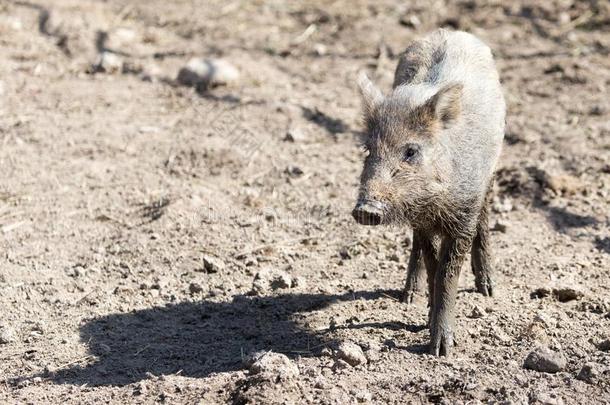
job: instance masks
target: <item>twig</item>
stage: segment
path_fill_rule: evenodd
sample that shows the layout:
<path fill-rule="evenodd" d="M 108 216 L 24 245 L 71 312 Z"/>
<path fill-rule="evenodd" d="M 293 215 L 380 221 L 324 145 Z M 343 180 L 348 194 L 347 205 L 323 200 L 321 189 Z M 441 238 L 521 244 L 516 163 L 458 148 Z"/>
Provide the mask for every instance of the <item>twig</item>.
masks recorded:
<path fill-rule="evenodd" d="M 56 371 L 60 370 L 64 368 L 80 362 L 94 358 L 94 356 L 92 355 L 87 355 L 71 361 L 63 364 L 59 366 L 54 368 L 54 371 Z"/>

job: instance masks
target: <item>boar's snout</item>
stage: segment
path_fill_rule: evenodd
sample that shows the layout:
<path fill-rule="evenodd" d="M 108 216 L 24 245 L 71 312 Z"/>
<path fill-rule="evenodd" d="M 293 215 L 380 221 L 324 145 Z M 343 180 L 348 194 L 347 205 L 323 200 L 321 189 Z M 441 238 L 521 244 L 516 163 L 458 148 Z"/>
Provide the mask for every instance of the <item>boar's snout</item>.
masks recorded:
<path fill-rule="evenodd" d="M 356 221 L 360 224 L 365 225 L 378 225 L 382 222 L 384 213 L 385 204 L 377 201 L 367 200 L 361 200 L 357 202 L 356 206 L 352 212 L 352 215 Z"/>

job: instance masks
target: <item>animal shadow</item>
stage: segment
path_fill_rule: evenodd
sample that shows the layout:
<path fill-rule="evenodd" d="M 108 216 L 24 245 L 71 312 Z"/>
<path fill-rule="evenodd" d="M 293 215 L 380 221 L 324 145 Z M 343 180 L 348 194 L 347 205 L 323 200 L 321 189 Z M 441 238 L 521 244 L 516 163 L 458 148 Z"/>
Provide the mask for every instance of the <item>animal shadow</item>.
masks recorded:
<path fill-rule="evenodd" d="M 49 377 L 57 383 L 98 386 L 111 385 L 122 386 L 147 378 L 148 374 L 159 375 L 179 373 L 191 377 L 204 377 L 214 373 L 237 370 L 242 368 L 243 357 L 252 351 L 271 350 L 290 356 L 317 356 L 324 346 L 335 344 L 325 336 L 326 331 L 311 331 L 298 324 L 304 313 L 324 308 L 336 302 L 358 299 L 374 300 L 384 298 L 384 291 L 360 291 L 341 295 L 301 294 L 261 297 L 236 296 L 231 302 L 186 302 L 126 313 L 113 314 L 93 319 L 84 324 L 80 330 L 80 339 L 88 345 L 90 353 L 97 360 L 85 366 L 76 366 L 56 372 Z"/>

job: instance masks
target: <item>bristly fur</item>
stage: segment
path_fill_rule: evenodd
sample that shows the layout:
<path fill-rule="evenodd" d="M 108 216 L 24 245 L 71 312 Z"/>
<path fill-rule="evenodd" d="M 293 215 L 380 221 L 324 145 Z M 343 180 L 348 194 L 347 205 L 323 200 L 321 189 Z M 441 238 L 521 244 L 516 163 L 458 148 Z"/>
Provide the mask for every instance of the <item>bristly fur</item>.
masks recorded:
<path fill-rule="evenodd" d="M 503 136 L 505 107 L 497 74 L 489 48 L 473 36 L 468 33 L 439 30 L 409 46 L 401 56 L 396 70 L 393 91 L 385 97 L 366 76 L 361 76 L 359 82 L 364 103 L 364 122 L 367 135 L 365 145 L 371 152 L 365 163 L 361 181 L 360 197 L 384 202 L 388 207 L 383 223 L 407 223 L 430 234 L 471 235 L 475 232 L 477 219 L 499 154 Z M 401 162 L 402 151 L 410 143 L 422 144 L 422 159 L 416 166 Z"/>

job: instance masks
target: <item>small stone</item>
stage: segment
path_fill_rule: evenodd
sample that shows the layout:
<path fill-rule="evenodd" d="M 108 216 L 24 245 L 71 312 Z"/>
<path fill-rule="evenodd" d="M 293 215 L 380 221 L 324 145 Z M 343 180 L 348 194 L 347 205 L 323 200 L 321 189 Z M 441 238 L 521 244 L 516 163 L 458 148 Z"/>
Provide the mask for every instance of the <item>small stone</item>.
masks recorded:
<path fill-rule="evenodd" d="M 504 222 L 500 221 L 497 221 L 493 227 L 492 226 L 491 231 L 495 231 L 503 233 L 506 233 L 508 228 L 508 224 Z"/>
<path fill-rule="evenodd" d="M 228 62 L 221 59 L 205 59 L 196 57 L 191 59 L 179 72 L 177 79 L 179 83 L 189 86 L 196 86 L 200 85 L 209 86 L 215 86 L 232 84 L 238 81 L 240 76 L 238 69 Z"/>
<path fill-rule="evenodd" d="M 249 370 L 252 375 L 263 374 L 276 376 L 281 380 L 285 380 L 298 377 L 300 373 L 298 366 L 291 361 L 286 355 L 272 352 L 257 352 L 248 357 L 245 362 Z"/>
<path fill-rule="evenodd" d="M 223 261 L 215 257 L 207 255 L 204 255 L 202 259 L 203 261 L 203 270 L 207 273 L 218 273 L 224 270 L 225 266 Z"/>
<path fill-rule="evenodd" d="M 600 372 L 597 367 L 596 363 L 586 363 L 579 372 L 577 376 L 578 379 L 586 382 L 592 384 L 596 382 L 600 375 Z"/>
<path fill-rule="evenodd" d="M 360 364 L 367 364 L 367 359 L 361 347 L 355 343 L 349 342 L 342 342 L 339 346 L 336 354 L 337 358 L 343 360 L 352 366 L 356 366 Z"/>
<path fill-rule="evenodd" d="M 189 292 L 193 295 L 198 294 L 203 292 L 203 286 L 200 284 L 195 282 L 191 282 L 189 286 Z"/>
<path fill-rule="evenodd" d="M 266 268 L 260 270 L 254 277 L 251 294 L 256 295 L 261 295 L 270 290 L 284 289 L 292 287 L 293 283 L 293 278 L 287 273 L 282 271 Z"/>
<path fill-rule="evenodd" d="M 607 110 L 604 106 L 600 105 L 595 105 L 589 110 L 589 114 L 592 115 L 596 116 L 600 116 L 604 115 L 607 111 Z"/>
<path fill-rule="evenodd" d="M 610 351 L 610 339 L 605 339 L 598 344 L 598 349 L 602 351 Z"/>
<path fill-rule="evenodd" d="M 94 65 L 94 72 L 117 73 L 122 71 L 124 64 L 124 62 L 122 58 L 116 54 L 111 52 L 102 52 L 98 57 L 98 59 Z"/>
<path fill-rule="evenodd" d="M 478 318 L 482 318 L 484 315 L 483 310 L 481 310 L 481 308 L 475 305 L 472 310 L 468 316 L 470 318 L 476 319 Z"/>
<path fill-rule="evenodd" d="M 400 24 L 406 27 L 415 28 L 419 27 L 421 24 L 421 20 L 415 15 L 405 15 L 400 18 Z"/>
<path fill-rule="evenodd" d="M 355 397 L 358 402 L 362 403 L 371 402 L 372 398 L 372 394 L 369 391 L 365 390 L 360 390 L 356 392 Z"/>
<path fill-rule="evenodd" d="M 529 353 L 525 360 L 524 365 L 525 368 L 541 372 L 554 373 L 564 370 L 567 365 L 567 361 L 562 353 L 554 351 L 545 346 L 541 346 Z"/>
<path fill-rule="evenodd" d="M 327 54 L 328 53 L 328 49 L 327 46 L 321 43 L 317 43 L 313 45 L 314 51 L 318 56 L 323 56 Z"/>
<path fill-rule="evenodd" d="M 16 334 L 13 328 L 9 327 L 9 326 L 4 324 L 0 324 L 0 344 L 7 344 L 12 343 L 16 341 Z"/>
<path fill-rule="evenodd" d="M 271 287 L 273 290 L 280 289 L 290 288 L 292 285 L 292 278 L 289 274 L 282 272 L 276 275 L 271 283 Z"/>
<path fill-rule="evenodd" d="M 300 167 L 292 165 L 289 165 L 285 170 L 286 173 L 292 177 L 299 177 L 303 175 L 305 173 L 304 172 Z"/>
<path fill-rule="evenodd" d="M 400 259 L 398 255 L 399 254 L 393 253 L 388 257 L 388 260 L 395 262 L 400 262 Z"/>
<path fill-rule="evenodd" d="M 307 283 L 305 279 L 305 278 L 296 276 L 298 277 L 293 277 L 291 283 L 291 288 L 305 288 L 307 287 Z"/>
<path fill-rule="evenodd" d="M 306 138 L 302 130 L 298 128 L 290 128 L 287 132 L 285 138 L 284 136 L 284 141 L 289 142 L 295 143 L 298 142 L 302 142 L 306 140 Z"/>

